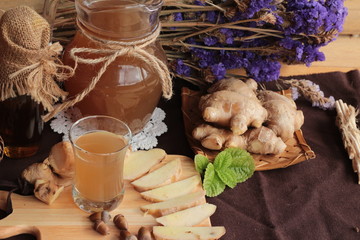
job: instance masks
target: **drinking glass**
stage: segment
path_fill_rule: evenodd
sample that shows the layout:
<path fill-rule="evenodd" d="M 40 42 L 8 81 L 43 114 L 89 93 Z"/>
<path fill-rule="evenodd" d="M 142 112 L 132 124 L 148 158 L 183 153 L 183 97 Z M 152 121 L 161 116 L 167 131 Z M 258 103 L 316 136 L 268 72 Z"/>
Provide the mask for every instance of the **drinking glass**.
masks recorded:
<path fill-rule="evenodd" d="M 115 118 L 107 116 L 90 116 L 81 119 L 74 123 L 70 129 L 69 137 L 74 150 L 75 158 L 75 176 L 72 195 L 75 203 L 81 209 L 88 212 L 96 212 L 105 210 L 110 211 L 116 208 L 121 202 L 123 198 L 125 190 L 123 178 L 123 172 L 124 160 L 132 135 L 131 131 L 125 123 Z"/>

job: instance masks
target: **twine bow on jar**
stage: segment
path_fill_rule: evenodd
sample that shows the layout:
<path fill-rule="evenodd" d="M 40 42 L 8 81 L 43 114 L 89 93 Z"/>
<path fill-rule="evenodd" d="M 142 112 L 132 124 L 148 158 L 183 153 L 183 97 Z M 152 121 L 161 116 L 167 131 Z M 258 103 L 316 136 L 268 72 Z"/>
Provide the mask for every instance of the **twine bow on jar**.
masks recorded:
<path fill-rule="evenodd" d="M 59 112 L 73 106 L 82 100 L 86 95 L 92 91 L 110 64 L 114 62 L 119 56 L 129 56 L 142 61 L 146 63 L 154 73 L 158 74 L 162 84 L 163 98 L 170 99 L 173 93 L 172 88 L 172 80 L 168 69 L 165 63 L 164 63 L 155 56 L 147 52 L 144 48 L 150 44 L 155 42 L 160 33 L 160 26 L 158 26 L 156 30 L 146 38 L 139 40 L 130 42 L 114 41 L 106 41 L 106 43 L 99 40 L 94 40 L 92 37 L 88 36 L 82 31 L 85 36 L 97 42 L 101 47 L 100 49 L 84 48 L 73 48 L 70 52 L 71 57 L 75 62 L 75 66 L 75 71 L 79 63 L 91 65 L 101 63 L 103 64 L 98 73 L 91 81 L 87 88 L 72 98 L 59 105 L 55 106 L 54 110 L 43 117 L 44 121 L 48 121 Z M 104 55 L 103 57 L 93 58 L 89 58 L 83 57 L 88 54 L 99 54 Z"/>
<path fill-rule="evenodd" d="M 43 49 L 39 50 L 39 58 L 36 60 L 32 60 L 33 64 L 26 66 L 16 66 L 19 70 L 9 75 L 10 80 L 16 79 L 18 76 L 23 75 L 28 76 L 24 80 L 27 84 L 26 92 L 31 94 L 29 95 L 35 96 L 38 101 L 42 103 L 45 109 L 49 110 L 53 109 L 52 103 L 57 100 L 59 95 L 64 100 L 67 94 L 67 93 L 58 88 L 53 80 L 54 77 L 59 81 L 65 80 L 73 75 L 74 69 L 68 66 L 62 64 L 62 63 L 58 57 L 61 53 L 63 48 L 58 42 L 53 44 L 52 44 Z M 51 88 L 51 91 L 47 90 Z"/>
<path fill-rule="evenodd" d="M 31 71 L 28 77 L 35 76 L 38 74 L 44 73 L 52 75 L 57 77 L 57 79 L 62 80 L 69 77 L 72 74 L 73 70 L 71 67 L 63 65 L 60 60 L 57 56 L 61 54 L 63 49 L 59 42 L 56 42 L 41 50 L 39 50 L 39 54 L 40 58 L 32 64 L 25 67 L 18 67 L 21 69 L 9 75 L 10 79 L 14 78 L 20 74 L 27 71 Z M 63 71 L 59 72 L 59 68 L 60 69 L 68 70 L 68 74 Z"/>

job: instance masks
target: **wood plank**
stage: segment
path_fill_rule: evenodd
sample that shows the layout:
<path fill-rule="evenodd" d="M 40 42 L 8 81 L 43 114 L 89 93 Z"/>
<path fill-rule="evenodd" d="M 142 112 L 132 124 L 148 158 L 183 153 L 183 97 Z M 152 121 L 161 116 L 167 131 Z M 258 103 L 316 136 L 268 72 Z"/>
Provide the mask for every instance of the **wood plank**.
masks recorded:
<path fill-rule="evenodd" d="M 308 74 L 338 71 L 342 71 L 345 72 L 356 69 L 360 70 L 360 37 L 343 36 L 339 36 L 338 39 L 325 46 L 320 50 L 325 53 L 326 60 L 321 62 L 313 62 L 309 68 L 305 64 L 299 65 L 289 65 L 283 64 L 280 73 L 281 76 L 287 76 Z M 231 70 L 231 72 L 244 75 L 244 70 Z"/>
<path fill-rule="evenodd" d="M 43 203 L 38 200 L 33 196 L 21 196 L 13 193 L 12 197 L 14 212 L 6 218 L 0 221 L 0 239 L 4 238 L 3 234 L 5 230 L 15 226 L 19 228 L 23 225 L 28 226 L 29 225 L 40 230 L 42 240 L 63 240 L 72 239 L 85 240 L 100 239 L 98 238 L 109 240 L 118 239 L 119 231 L 112 222 L 108 224 L 110 228 L 110 235 L 102 237 L 92 229 L 92 224 L 88 219 L 89 214 L 77 208 L 72 199 L 71 194 L 71 188 L 67 187 L 58 199 L 50 206 Z M 150 203 L 141 198 L 139 193 L 131 186 L 129 182 L 126 182 L 126 190 L 124 200 L 118 208 L 111 212 L 112 217 L 121 212 L 125 216 L 129 224 L 129 229 L 132 233 L 136 233 L 141 226 L 150 226 L 159 225 L 151 215 L 146 215 L 141 211 L 139 207 Z M 183 172 L 181 178 L 182 179 L 198 174 L 195 170 L 193 160 L 187 157 L 178 155 L 168 155 L 164 161 L 169 161 L 180 157 L 182 161 Z M 210 218 L 198 225 L 200 226 L 211 226 Z M 24 231 L 30 228 L 26 227 Z"/>
<path fill-rule="evenodd" d="M 281 71 L 281 76 L 285 76 L 317 73 L 337 71 L 341 71 L 345 72 L 356 69 L 360 70 L 360 37 L 340 36 L 337 40 L 320 49 L 325 54 L 326 60 L 321 62 L 313 62 L 311 66 L 307 67 L 304 65 L 283 65 Z"/>
<path fill-rule="evenodd" d="M 359 25 L 360 19 L 360 1 L 358 0 L 346 0 L 344 4 L 348 9 L 348 15 L 345 21 L 344 25 L 344 29 L 342 33 L 341 34 L 359 35 L 360 33 L 360 23 Z"/>
<path fill-rule="evenodd" d="M 356 69 L 360 70 L 360 37 L 340 36 L 337 40 L 320 49 L 326 55 L 326 60 L 321 62 L 313 62 L 310 68 L 303 64 L 301 65 L 289 65 L 283 64 L 280 73 L 281 76 L 303 75 L 307 74 L 320 73 L 338 71 L 347 72 Z M 243 75 L 246 73 L 240 69 L 232 70 L 230 72 L 237 74 Z"/>
<path fill-rule="evenodd" d="M 45 0 L 1 0 L 0 7 L 0 9 L 5 10 L 18 6 L 23 5 L 29 6 L 35 9 L 36 11 L 41 12 L 43 11 L 43 7 Z"/>

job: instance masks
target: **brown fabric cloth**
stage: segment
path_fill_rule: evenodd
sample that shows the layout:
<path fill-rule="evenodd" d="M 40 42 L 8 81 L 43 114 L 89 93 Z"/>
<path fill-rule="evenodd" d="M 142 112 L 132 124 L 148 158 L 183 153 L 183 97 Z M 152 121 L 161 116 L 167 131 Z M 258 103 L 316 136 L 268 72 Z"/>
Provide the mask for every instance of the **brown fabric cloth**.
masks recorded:
<path fill-rule="evenodd" d="M 344 148 L 339 131 L 335 124 L 336 111 L 326 111 L 312 107 L 310 103 L 301 98 L 296 101 L 298 108 L 304 111 L 305 123 L 302 129 L 306 140 L 316 154 L 316 158 L 287 168 L 260 172 L 256 172 L 252 178 L 232 189 L 227 188 L 225 192 L 216 198 L 207 198 L 208 202 L 217 205 L 217 210 L 211 219 L 213 225 L 224 225 L 228 231 L 222 240 L 256 240 L 260 239 L 283 240 L 297 240 L 360 239 L 360 234 L 356 230 L 360 225 L 360 187 L 357 183 L 357 175 L 352 171 L 351 163 Z M 320 85 L 321 90 L 328 96 L 332 96 L 356 107 L 360 106 L 360 74 L 357 70 L 346 73 L 338 72 L 295 77 L 309 79 Z M 184 154 L 192 157 L 188 144 L 184 142 L 184 133 L 180 105 L 180 93 L 178 89 L 174 98 L 165 105 L 167 116 L 165 120 L 169 128 L 168 133 L 159 139 L 159 147 L 165 148 L 169 154 Z"/>
<path fill-rule="evenodd" d="M 357 183 L 357 175 L 352 171 L 351 163 L 343 146 L 340 133 L 335 124 L 336 111 L 325 111 L 312 107 L 310 103 L 300 98 L 297 102 L 299 108 L 304 111 L 305 119 L 305 124 L 302 129 L 307 142 L 315 152 L 318 157 L 284 169 L 256 172 L 252 178 L 232 189 L 227 188 L 225 192 L 216 198 L 208 198 L 207 201 L 217 205 L 217 210 L 211 219 L 213 225 L 224 225 L 228 231 L 222 240 L 264 240 L 323 240 L 344 240 L 360 239 L 360 234 L 356 230 L 360 225 L 360 187 Z M 188 85 L 177 80 L 175 95 L 170 101 L 162 101 L 158 106 L 166 111 L 165 123 L 168 127 L 168 132 L 158 138 L 159 142 L 158 147 L 164 148 L 169 154 L 180 154 L 194 157 L 187 142 L 184 131 L 181 110 L 181 97 L 180 90 L 183 85 Z M 304 76 L 319 84 L 326 96 L 332 95 L 337 99 L 341 98 L 347 103 L 356 106 L 360 106 L 360 74 L 357 70 L 347 73 L 337 72 Z M 45 131 L 43 144 L 39 154 L 32 158 L 20 160 L 4 159 L 0 164 L 0 179 L 15 180 L 24 168 L 32 162 L 40 162 L 49 151 L 52 144 L 60 140 L 59 135 L 52 133 L 48 127 Z M 27 236 L 12 238 L 12 240 L 31 239 Z"/>

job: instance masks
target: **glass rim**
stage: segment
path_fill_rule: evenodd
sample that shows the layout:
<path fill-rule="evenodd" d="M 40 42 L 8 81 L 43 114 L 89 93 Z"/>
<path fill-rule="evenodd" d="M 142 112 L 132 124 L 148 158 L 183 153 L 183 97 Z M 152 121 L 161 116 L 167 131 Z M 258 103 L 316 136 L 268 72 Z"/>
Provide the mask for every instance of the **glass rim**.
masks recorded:
<path fill-rule="evenodd" d="M 107 156 L 119 153 L 130 145 L 130 142 L 132 138 L 132 134 L 131 130 L 127 124 L 123 121 L 111 116 L 103 115 L 93 115 L 89 116 L 83 117 L 74 122 L 71 126 L 69 130 L 69 138 L 70 142 L 72 145 L 73 146 L 79 150 L 83 151 L 83 152 L 95 155 L 103 156 Z M 71 132 L 75 126 L 81 122 L 82 121 L 89 119 L 94 119 L 96 118 L 105 118 L 114 120 L 124 125 L 126 128 L 128 132 L 129 136 L 129 138 L 125 146 L 121 148 L 120 149 L 110 153 L 97 153 L 89 151 L 86 150 L 77 145 L 73 140 L 73 138 Z"/>
<path fill-rule="evenodd" d="M 147 10 L 151 11 L 152 9 L 150 8 L 156 8 L 160 9 L 160 7 L 164 4 L 164 0 L 151 0 L 145 1 L 129 0 L 129 3 L 126 5 L 122 6 L 122 9 L 127 10 L 127 9 L 138 8 L 147 8 Z M 88 7 L 92 4 L 86 3 L 85 4 L 85 0 L 76 0 L 74 4 L 79 5 L 86 8 L 90 10 L 94 10 L 98 9 L 96 7 L 94 8 Z"/>

